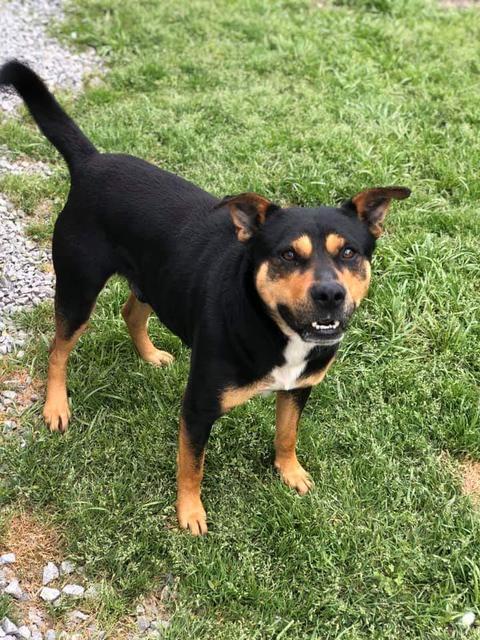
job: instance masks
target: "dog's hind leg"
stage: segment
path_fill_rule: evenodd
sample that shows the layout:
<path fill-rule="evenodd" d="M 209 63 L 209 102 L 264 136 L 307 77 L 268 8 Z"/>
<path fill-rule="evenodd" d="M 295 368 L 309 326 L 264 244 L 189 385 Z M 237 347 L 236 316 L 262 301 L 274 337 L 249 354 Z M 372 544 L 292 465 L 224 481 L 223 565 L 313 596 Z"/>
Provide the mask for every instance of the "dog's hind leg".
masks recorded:
<path fill-rule="evenodd" d="M 86 322 L 70 335 L 65 321 L 60 315 L 56 315 L 56 331 L 49 358 L 46 400 L 43 411 L 44 420 L 48 428 L 52 431 L 59 431 L 64 432 L 67 428 L 71 414 L 68 401 L 66 383 L 68 358 L 78 340 L 86 328 Z"/>
<path fill-rule="evenodd" d="M 122 314 L 133 342 L 141 358 L 150 363 L 157 366 L 169 365 L 174 361 L 174 357 L 167 352 L 157 349 L 151 341 L 147 331 L 147 325 L 148 319 L 152 311 L 150 305 L 139 301 L 132 291 L 122 310 Z"/>
<path fill-rule="evenodd" d="M 67 394 L 67 366 L 69 356 L 86 327 L 98 294 L 105 284 L 107 277 L 98 278 L 93 281 L 73 275 L 67 271 L 63 271 L 57 274 L 55 300 L 55 322 L 56 326 L 55 337 L 51 346 L 48 369 L 46 400 L 43 411 L 44 420 L 48 428 L 52 431 L 66 431 L 71 414 Z"/>

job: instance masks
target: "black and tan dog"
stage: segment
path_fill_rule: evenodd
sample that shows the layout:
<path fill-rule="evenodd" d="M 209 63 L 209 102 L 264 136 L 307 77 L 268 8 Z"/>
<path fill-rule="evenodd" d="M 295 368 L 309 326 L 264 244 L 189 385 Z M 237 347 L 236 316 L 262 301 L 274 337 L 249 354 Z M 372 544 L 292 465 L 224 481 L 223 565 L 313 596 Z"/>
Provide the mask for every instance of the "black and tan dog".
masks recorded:
<path fill-rule="evenodd" d="M 66 159 L 72 179 L 68 200 L 54 227 L 53 256 L 56 275 L 56 332 L 50 356 L 44 417 L 51 431 L 65 431 L 70 417 L 66 386 L 67 359 L 86 326 L 98 295 L 112 273 L 123 274 L 131 285 L 131 294 L 122 312 L 139 356 L 156 366 L 172 363 L 171 355 L 154 347 L 147 333 L 147 320 L 151 311 L 192 350 L 190 374 L 183 401 L 179 433 L 177 513 L 180 525 L 196 535 L 207 532 L 206 516 L 200 496 L 205 447 L 214 421 L 221 415 L 259 393 L 277 391 L 275 465 L 285 483 L 303 495 L 312 487 L 312 481 L 297 459 L 295 449 L 299 417 L 313 385 L 320 383 L 333 360 L 350 318 L 366 294 L 369 285 L 371 257 L 391 200 L 407 198 L 411 192 L 405 187 L 374 188 L 359 193 L 339 207 L 283 208 L 252 192 L 220 199 L 175 175 L 129 155 L 100 154 L 54 99 L 37 75 L 15 60 L 0 69 L 0 84 L 13 86 L 24 100 L 41 130 Z"/>

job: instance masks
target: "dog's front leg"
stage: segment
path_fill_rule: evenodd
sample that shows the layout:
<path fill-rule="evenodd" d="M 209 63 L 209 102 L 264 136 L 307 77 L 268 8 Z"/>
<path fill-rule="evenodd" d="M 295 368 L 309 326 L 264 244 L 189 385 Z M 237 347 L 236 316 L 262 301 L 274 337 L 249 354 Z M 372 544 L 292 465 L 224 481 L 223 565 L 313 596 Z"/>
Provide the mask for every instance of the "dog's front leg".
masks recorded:
<path fill-rule="evenodd" d="M 301 495 L 305 494 L 313 487 L 313 482 L 308 474 L 298 461 L 296 454 L 296 445 L 298 425 L 301 413 L 310 394 L 311 386 L 287 391 L 277 391 L 276 415 L 275 458 L 275 466 L 279 472 L 282 479 L 287 485 L 293 488 Z"/>
<path fill-rule="evenodd" d="M 179 436 L 179 445 L 177 461 L 177 515 L 179 523 L 182 528 L 189 529 L 192 535 L 202 535 L 207 533 L 206 513 L 200 497 L 206 446 L 215 417 L 205 417 L 209 414 L 201 414 L 192 410 L 188 405 L 188 400 L 185 400 L 180 421 Z"/>

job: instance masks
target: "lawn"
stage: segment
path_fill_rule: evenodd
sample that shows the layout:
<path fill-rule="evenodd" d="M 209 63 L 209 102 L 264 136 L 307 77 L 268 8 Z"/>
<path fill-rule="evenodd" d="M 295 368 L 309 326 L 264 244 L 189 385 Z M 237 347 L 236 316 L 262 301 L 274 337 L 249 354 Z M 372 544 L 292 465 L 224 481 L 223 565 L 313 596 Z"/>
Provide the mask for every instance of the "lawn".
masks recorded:
<path fill-rule="evenodd" d="M 302 499 L 283 486 L 272 468 L 274 397 L 256 399 L 223 418 L 214 429 L 208 450 L 203 494 L 211 532 L 199 540 L 177 530 L 174 511 L 177 423 L 190 352 L 155 320 L 150 325 L 154 341 L 178 357 L 169 369 L 154 369 L 137 358 L 119 312 L 128 292 L 124 283 L 114 278 L 100 298 L 90 329 L 71 357 L 69 384 L 75 416 L 66 437 L 51 435 L 42 427 L 40 403 L 23 416 L 30 434 L 24 447 L 11 438 L 0 450 L 2 481 L 0 504 L 11 510 L 19 503 L 49 515 L 65 533 L 68 554 L 85 565 L 91 581 L 104 580 L 98 615 L 112 627 L 169 573 L 179 578 L 178 599 L 170 604 L 171 625 L 165 638 L 236 640 L 275 639 L 452 638 L 451 621 L 464 610 L 480 610 L 480 520 L 468 497 L 462 496 L 456 461 L 480 456 L 480 296 L 479 149 L 480 14 L 474 11 L 445 11 L 418 0 L 340 2 L 328 8 L 314 1 L 200 0 L 179 3 L 174 0 L 74 0 L 67 23 L 59 28 L 65 38 L 75 31 L 77 44 L 95 46 L 111 68 L 102 83 L 92 82 L 81 97 L 60 96 L 80 124 L 101 150 L 133 153 L 180 174 L 219 195 L 254 190 L 278 202 L 304 205 L 333 204 L 369 186 L 404 184 L 414 191 L 409 201 L 394 204 L 374 260 L 372 289 L 342 346 L 339 359 L 308 404 L 301 427 L 298 456 L 316 480 L 315 492 Z M 68 174 L 64 163 L 26 117 L 0 123 L 0 139 L 16 152 L 52 162 L 55 172 L 50 178 L 6 177 L 0 187 L 32 214 L 47 201 L 53 218 L 32 224 L 32 235 L 46 239 L 67 192 Z M 22 362 L 10 362 L 44 379 L 52 321 L 51 305 L 19 318 L 33 338 Z"/>

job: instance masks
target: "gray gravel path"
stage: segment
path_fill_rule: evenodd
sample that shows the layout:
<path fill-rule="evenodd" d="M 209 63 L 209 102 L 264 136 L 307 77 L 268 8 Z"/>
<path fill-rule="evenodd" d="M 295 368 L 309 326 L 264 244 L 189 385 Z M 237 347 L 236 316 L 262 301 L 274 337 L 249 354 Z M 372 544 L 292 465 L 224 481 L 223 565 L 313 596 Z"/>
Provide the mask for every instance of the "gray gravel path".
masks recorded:
<path fill-rule="evenodd" d="M 5 2 L 0 1 L 0 65 L 10 58 L 17 58 L 27 63 L 36 70 L 52 89 L 59 87 L 77 91 L 82 88 L 82 77 L 102 70 L 102 63 L 93 50 L 78 53 L 71 51 L 46 33 L 50 24 L 63 18 L 63 0 L 9 0 Z M 23 343 L 24 337 L 14 326 L 11 317 L 15 311 L 31 308 L 40 302 L 53 298 L 53 275 L 46 268 L 50 260 L 49 252 L 40 248 L 27 238 L 25 232 L 28 220 L 24 213 L 13 205 L 5 195 L 0 192 L 0 357 L 12 352 Z M 0 146 L 0 177 L 5 174 L 39 173 L 47 176 L 51 171 L 45 163 L 14 159 L 5 148 Z M 16 95 L 2 90 L 0 94 L 0 117 L 16 117 L 16 110 L 21 101 Z"/>
<path fill-rule="evenodd" d="M 0 193 L 0 261 L 1 265 L 0 278 L 0 355 L 5 355 L 13 351 L 15 347 L 23 345 L 24 335 L 15 329 L 10 316 L 16 311 L 31 307 L 43 301 L 53 297 L 53 276 L 51 272 L 45 270 L 50 260 L 49 252 L 36 246 L 37 245 L 25 236 L 25 216 L 22 211 L 14 208 L 7 198 Z"/>
<path fill-rule="evenodd" d="M 17 58 L 29 64 L 47 83 L 50 88 L 60 87 L 79 91 L 82 86 L 83 75 L 97 71 L 101 66 L 101 62 L 93 50 L 79 52 L 72 52 L 49 35 L 47 31 L 50 24 L 63 18 L 63 0 L 10 0 L 0 4 L 0 23 L 1 27 L 0 50 L 0 64 L 11 58 Z M 0 106 L 2 110 L 12 112 L 21 101 L 15 96 L 3 94 L 0 98 Z"/>

